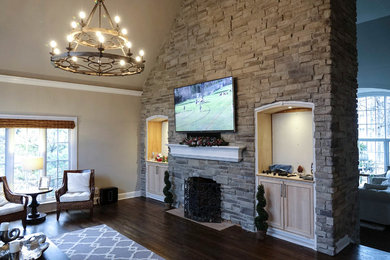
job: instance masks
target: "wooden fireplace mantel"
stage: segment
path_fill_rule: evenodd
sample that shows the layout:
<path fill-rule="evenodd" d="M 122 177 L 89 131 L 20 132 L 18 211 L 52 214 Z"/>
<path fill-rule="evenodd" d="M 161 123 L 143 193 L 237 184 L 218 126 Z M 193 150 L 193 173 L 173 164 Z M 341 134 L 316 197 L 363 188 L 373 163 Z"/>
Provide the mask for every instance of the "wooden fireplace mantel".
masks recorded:
<path fill-rule="evenodd" d="M 217 146 L 195 147 L 191 147 L 187 145 L 173 144 L 168 144 L 170 151 L 170 155 L 177 157 L 198 159 L 211 160 L 223 161 L 234 162 L 241 162 L 243 150 L 247 147 L 243 146 Z"/>

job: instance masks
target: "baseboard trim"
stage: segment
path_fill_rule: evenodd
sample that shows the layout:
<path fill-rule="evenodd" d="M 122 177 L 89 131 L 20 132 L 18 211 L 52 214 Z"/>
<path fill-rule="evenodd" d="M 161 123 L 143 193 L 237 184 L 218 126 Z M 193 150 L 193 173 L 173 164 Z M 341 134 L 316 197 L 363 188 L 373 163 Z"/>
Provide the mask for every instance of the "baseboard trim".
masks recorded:
<path fill-rule="evenodd" d="M 0 82 L 16 84 L 29 85 L 44 87 L 56 88 L 76 90 L 83 91 L 97 92 L 104 93 L 124 95 L 135 96 L 142 96 L 142 91 L 131 90 L 115 88 L 105 87 L 93 85 L 73 83 L 50 80 L 47 80 L 15 76 L 3 75 L 0 74 Z"/>
<path fill-rule="evenodd" d="M 345 236 L 336 242 L 336 254 L 338 254 L 340 252 L 351 243 L 351 240 L 349 236 L 347 235 L 345 235 Z"/>
<path fill-rule="evenodd" d="M 283 231 L 275 228 L 269 227 L 267 233 L 267 235 L 269 235 L 298 245 L 310 248 L 316 250 L 315 241 L 314 239 L 309 239 L 309 238 L 293 234 L 289 232 Z"/>
<path fill-rule="evenodd" d="M 146 196 L 147 198 L 151 198 L 159 201 L 164 202 L 164 196 L 161 196 L 157 195 L 147 192 L 146 191 Z"/>
<path fill-rule="evenodd" d="M 118 194 L 118 200 L 128 199 L 130 198 L 141 197 L 141 191 L 135 191 L 131 192 L 127 192 Z"/>

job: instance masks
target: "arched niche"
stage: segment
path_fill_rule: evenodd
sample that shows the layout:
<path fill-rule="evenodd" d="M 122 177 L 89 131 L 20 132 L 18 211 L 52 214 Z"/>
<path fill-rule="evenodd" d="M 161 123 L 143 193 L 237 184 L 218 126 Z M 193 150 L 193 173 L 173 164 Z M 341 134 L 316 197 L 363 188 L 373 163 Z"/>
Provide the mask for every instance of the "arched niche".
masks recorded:
<path fill-rule="evenodd" d="M 276 163 L 292 164 L 295 172 L 298 164 L 303 166 L 306 174 L 311 173 L 311 168 L 315 171 L 315 150 L 314 127 L 314 104 L 308 102 L 288 101 L 278 102 L 259 107 L 255 109 L 256 167 L 256 174 L 268 169 L 269 165 Z M 310 166 L 313 162 L 313 167 Z"/>
<path fill-rule="evenodd" d="M 167 148 L 168 141 L 168 116 L 162 115 L 154 115 L 147 118 L 146 121 L 146 151 L 145 156 L 147 161 L 154 161 L 155 157 L 160 153 L 164 155 L 164 156 L 168 156 L 168 146 Z"/>

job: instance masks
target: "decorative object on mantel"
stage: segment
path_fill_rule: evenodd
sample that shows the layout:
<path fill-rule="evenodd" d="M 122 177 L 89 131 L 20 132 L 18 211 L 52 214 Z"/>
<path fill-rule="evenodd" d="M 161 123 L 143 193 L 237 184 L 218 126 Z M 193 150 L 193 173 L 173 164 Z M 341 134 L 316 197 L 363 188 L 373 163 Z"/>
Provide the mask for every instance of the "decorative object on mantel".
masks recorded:
<path fill-rule="evenodd" d="M 258 190 L 256 196 L 258 202 L 256 208 L 256 209 L 258 216 L 255 217 L 255 224 L 257 231 L 256 235 L 257 239 L 261 239 L 262 240 L 265 238 L 268 227 L 268 225 L 266 221 L 268 220 L 268 213 L 265 211 L 266 201 L 264 194 L 264 187 L 261 183 L 261 185 L 258 185 Z"/>
<path fill-rule="evenodd" d="M 303 168 L 300 164 L 297 169 L 298 173 L 302 173 L 304 169 Z"/>
<path fill-rule="evenodd" d="M 51 61 L 54 67 L 70 72 L 88 75 L 101 76 L 123 76 L 137 74 L 141 73 L 144 69 L 144 50 L 139 50 L 139 56 L 133 59 L 131 50 L 132 44 L 127 37 L 127 29 L 121 29 L 119 25 L 120 21 L 120 16 L 115 16 L 113 21 L 104 3 L 104 0 L 94 0 L 95 4 L 88 17 L 84 11 L 79 12 L 80 22 L 73 20 L 71 23 L 72 31 L 67 37 L 68 44 L 65 52 L 61 53 L 55 41 L 50 41 L 51 53 Z M 92 26 L 91 22 L 98 9 L 98 14 L 97 18 L 98 22 L 98 27 Z M 103 28 L 103 18 L 105 18 L 105 24 Z M 112 52 L 115 49 L 119 54 Z M 91 47 L 95 51 L 90 51 Z M 106 52 L 108 49 L 111 53 Z"/>
<path fill-rule="evenodd" d="M 163 192 L 165 196 L 164 200 L 165 204 L 166 211 L 172 208 L 173 199 L 173 195 L 171 191 L 170 192 L 171 187 L 171 183 L 169 179 L 169 172 L 167 171 L 165 171 L 164 175 L 164 179 L 165 187 L 163 188 Z"/>
<path fill-rule="evenodd" d="M 190 147 L 205 146 L 226 146 L 230 143 L 226 142 L 223 138 L 212 137 L 208 136 L 200 136 L 196 137 L 188 137 L 183 140 L 180 144 L 184 144 L 190 146 Z"/>

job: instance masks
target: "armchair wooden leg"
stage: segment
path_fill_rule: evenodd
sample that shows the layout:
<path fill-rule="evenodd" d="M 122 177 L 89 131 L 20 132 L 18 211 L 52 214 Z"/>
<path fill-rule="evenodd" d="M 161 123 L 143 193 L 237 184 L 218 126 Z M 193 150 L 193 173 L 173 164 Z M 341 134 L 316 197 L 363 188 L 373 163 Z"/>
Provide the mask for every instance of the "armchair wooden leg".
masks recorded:
<path fill-rule="evenodd" d="M 56 213 L 57 217 L 56 216 L 58 222 L 60 215 L 60 213 L 61 211 L 57 209 Z"/>
<path fill-rule="evenodd" d="M 26 218 L 22 218 L 22 225 L 24 230 L 26 230 Z"/>

